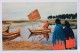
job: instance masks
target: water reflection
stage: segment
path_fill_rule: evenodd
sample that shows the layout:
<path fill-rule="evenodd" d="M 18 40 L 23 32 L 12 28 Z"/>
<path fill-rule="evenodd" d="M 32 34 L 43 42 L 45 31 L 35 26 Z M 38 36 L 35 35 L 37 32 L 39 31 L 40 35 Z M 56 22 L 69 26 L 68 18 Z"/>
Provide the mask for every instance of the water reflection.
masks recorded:
<path fill-rule="evenodd" d="M 40 38 L 39 42 L 40 41 L 45 38 L 46 38 L 47 42 L 49 39 L 49 34 L 47 33 L 31 33 L 28 38 L 29 40 L 29 38 L 34 36 L 38 36 Z M 33 39 L 32 40 L 33 42 Z"/>

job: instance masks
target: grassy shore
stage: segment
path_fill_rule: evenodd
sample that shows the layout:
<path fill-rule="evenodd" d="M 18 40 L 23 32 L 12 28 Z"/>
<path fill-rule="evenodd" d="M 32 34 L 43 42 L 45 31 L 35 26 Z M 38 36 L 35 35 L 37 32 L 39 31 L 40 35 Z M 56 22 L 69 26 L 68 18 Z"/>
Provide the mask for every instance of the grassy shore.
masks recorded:
<path fill-rule="evenodd" d="M 18 41 L 14 42 L 15 41 L 9 41 L 7 42 L 3 42 L 3 50 L 52 50 L 52 44 L 48 44 L 36 43 L 30 42 L 20 41 L 16 42 Z"/>

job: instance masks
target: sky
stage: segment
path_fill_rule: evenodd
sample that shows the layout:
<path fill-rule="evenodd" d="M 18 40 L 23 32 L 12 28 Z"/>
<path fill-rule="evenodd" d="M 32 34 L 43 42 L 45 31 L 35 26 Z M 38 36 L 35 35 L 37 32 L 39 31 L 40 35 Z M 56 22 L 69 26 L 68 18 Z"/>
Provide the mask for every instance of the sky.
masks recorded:
<path fill-rule="evenodd" d="M 26 2 L 18 3 L 20 2 L 13 3 L 9 2 L 11 3 L 3 3 L 2 6 L 2 19 L 3 21 L 10 20 L 29 20 L 27 15 L 29 14 L 36 9 L 38 9 L 39 13 L 41 17 L 41 20 L 46 20 L 48 16 L 53 15 L 53 16 L 61 14 L 69 14 L 73 13 L 73 14 L 77 12 L 77 3 L 75 2 L 32 2 L 28 3 L 30 2 Z"/>

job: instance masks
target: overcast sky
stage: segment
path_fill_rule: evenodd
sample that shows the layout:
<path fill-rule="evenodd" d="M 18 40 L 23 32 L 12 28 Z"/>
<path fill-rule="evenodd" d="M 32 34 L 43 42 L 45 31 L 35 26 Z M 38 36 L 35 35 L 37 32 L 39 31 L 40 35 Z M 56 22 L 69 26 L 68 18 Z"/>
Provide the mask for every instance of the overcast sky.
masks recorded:
<path fill-rule="evenodd" d="M 67 3 L 63 2 L 64 3 L 56 2 L 58 3 L 54 2 L 50 2 L 46 3 L 45 2 L 41 3 L 37 2 L 38 3 L 28 3 L 24 2 L 26 3 L 3 3 L 2 6 L 2 20 L 28 20 L 28 16 L 27 15 L 36 9 L 38 9 L 39 13 L 40 13 L 41 19 L 48 19 L 46 18 L 50 15 L 56 16 L 55 15 L 63 14 L 67 14 L 68 12 L 68 14 L 73 13 L 73 14 L 77 12 L 77 3 L 75 2 L 71 3 L 73 2 L 67 2 L 69 3 L 65 2 Z"/>

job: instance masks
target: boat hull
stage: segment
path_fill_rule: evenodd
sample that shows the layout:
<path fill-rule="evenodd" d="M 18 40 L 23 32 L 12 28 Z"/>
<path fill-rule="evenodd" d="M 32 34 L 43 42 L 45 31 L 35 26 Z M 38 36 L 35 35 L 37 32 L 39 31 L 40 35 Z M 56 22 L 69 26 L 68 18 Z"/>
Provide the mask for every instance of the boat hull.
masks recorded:
<path fill-rule="evenodd" d="M 9 33 L 9 26 L 6 28 L 2 28 L 2 33 L 6 32 Z"/>
<path fill-rule="evenodd" d="M 30 32 L 36 34 L 41 33 L 45 34 L 43 33 L 50 33 L 51 31 L 51 29 L 47 29 L 37 30 L 31 30 L 29 29 Z"/>
<path fill-rule="evenodd" d="M 1 35 L 4 35 L 2 37 L 4 42 L 5 41 L 12 40 L 22 35 L 20 35 L 20 30 L 17 30 L 17 31 L 9 33 L 5 33 L 5 32 Z"/>

